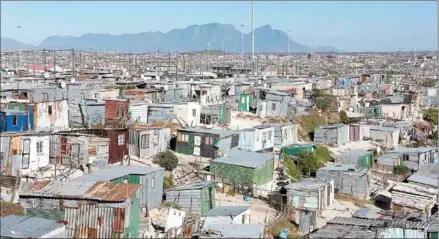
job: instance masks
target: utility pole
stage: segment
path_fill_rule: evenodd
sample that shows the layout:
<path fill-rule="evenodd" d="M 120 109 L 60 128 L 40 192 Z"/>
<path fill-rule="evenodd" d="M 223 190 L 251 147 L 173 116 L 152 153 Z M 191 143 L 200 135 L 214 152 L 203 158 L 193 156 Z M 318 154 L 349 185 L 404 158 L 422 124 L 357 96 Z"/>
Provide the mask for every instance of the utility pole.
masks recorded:
<path fill-rule="evenodd" d="M 170 74 L 171 68 L 170 70 L 171 64 L 171 53 L 169 50 L 168 57 L 168 71 Z"/>
<path fill-rule="evenodd" d="M 43 57 L 44 71 L 47 72 L 47 61 L 46 50 L 44 47 L 43 52 Z"/>
<path fill-rule="evenodd" d="M 75 51 L 73 47 L 72 52 L 72 65 L 73 63 L 72 69 L 73 73 L 72 71 L 72 78 L 76 77 L 75 76 L 76 67 L 74 66 L 76 65 L 75 60 Z"/>
<path fill-rule="evenodd" d="M 21 65 L 21 46 L 19 47 L 18 58 L 18 66 L 16 67 L 20 67 Z M 20 40 L 20 31 L 21 27 L 19 24 L 17 27 L 18 36 L 18 40 Z"/>
<path fill-rule="evenodd" d="M 252 1 L 252 61 L 254 64 L 254 45 L 255 41 L 254 36 L 254 1 Z"/>
<path fill-rule="evenodd" d="M 34 78 L 35 74 L 35 52 L 33 49 L 32 54 L 32 75 Z"/>
<path fill-rule="evenodd" d="M 54 63 L 53 70 L 55 78 L 56 80 L 56 52 L 57 51 L 53 50 L 53 61 Z"/>

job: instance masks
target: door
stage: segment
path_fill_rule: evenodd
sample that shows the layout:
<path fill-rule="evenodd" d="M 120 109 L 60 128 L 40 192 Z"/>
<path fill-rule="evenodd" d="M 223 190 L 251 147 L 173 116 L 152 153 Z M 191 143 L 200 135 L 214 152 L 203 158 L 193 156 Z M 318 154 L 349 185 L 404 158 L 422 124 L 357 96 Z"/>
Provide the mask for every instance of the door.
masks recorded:
<path fill-rule="evenodd" d="M 29 169 L 30 159 L 30 139 L 23 139 L 23 143 L 22 160 L 22 169 Z"/>
<path fill-rule="evenodd" d="M 201 141 L 201 137 L 199 136 L 194 136 L 194 148 L 193 155 L 198 156 L 200 156 L 200 151 Z"/>
<path fill-rule="evenodd" d="M 80 145 L 75 143 L 73 144 L 72 142 L 71 146 L 70 155 L 71 160 L 71 164 L 74 165 L 79 166 L 81 164 L 80 159 Z"/>
<path fill-rule="evenodd" d="M 209 210 L 213 208 L 214 207 L 213 204 L 213 191 L 212 187 L 209 187 L 208 192 L 209 208 Z"/>

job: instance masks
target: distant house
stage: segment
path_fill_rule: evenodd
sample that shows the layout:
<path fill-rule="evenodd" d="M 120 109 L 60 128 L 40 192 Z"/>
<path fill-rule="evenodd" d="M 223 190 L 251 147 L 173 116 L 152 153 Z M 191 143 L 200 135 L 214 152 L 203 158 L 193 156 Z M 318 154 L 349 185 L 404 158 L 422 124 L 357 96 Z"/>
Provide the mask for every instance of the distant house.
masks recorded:
<path fill-rule="evenodd" d="M 54 238 L 65 238 L 66 225 L 62 223 L 55 220 L 51 220 L 37 217 L 24 216 L 12 215 L 1 218 L 0 223 L 0 234 L 2 238 Z"/>
<path fill-rule="evenodd" d="M 251 206 L 218 206 L 208 211 L 205 216 L 204 223 L 204 227 L 208 227 L 212 224 L 250 224 L 251 210 Z"/>
<path fill-rule="evenodd" d="M 263 89 L 259 88 L 261 89 L 257 89 L 257 115 L 263 118 L 268 117 L 287 117 L 291 116 L 288 111 L 290 104 L 295 103 L 294 93 L 288 93 L 275 90 L 271 89 Z"/>
<path fill-rule="evenodd" d="M 299 142 L 298 137 L 298 132 L 299 124 L 295 123 L 273 123 L 269 124 L 265 124 L 256 126 L 254 126 L 254 128 L 261 129 L 269 127 L 272 127 L 274 130 L 274 138 L 273 147 L 279 149 L 286 146 Z"/>
<path fill-rule="evenodd" d="M 184 128 L 177 131 L 177 135 L 176 152 L 188 155 L 193 155 L 210 158 L 215 158 L 223 155 L 229 151 L 233 148 L 238 146 L 239 142 L 239 133 L 235 131 L 227 130 L 212 129 L 196 128 Z"/>
<path fill-rule="evenodd" d="M 349 141 L 360 141 L 364 139 L 366 137 L 370 137 L 370 125 L 366 124 L 362 124 L 360 123 L 358 124 L 350 124 L 349 133 Z"/>
<path fill-rule="evenodd" d="M 411 183 L 406 183 L 400 182 L 394 186 L 388 191 L 391 192 L 391 210 L 396 211 L 410 212 L 419 213 L 424 213 L 430 215 L 437 201 L 437 188 L 432 188 L 426 185 L 419 185 Z"/>
<path fill-rule="evenodd" d="M 95 182 L 109 181 L 118 183 L 141 184 L 140 194 L 140 206 L 143 211 L 143 215 L 151 209 L 160 208 L 163 194 L 163 185 L 164 169 L 159 167 L 147 167 L 125 166 L 116 166 L 116 167 L 105 169 L 85 175 L 84 176 L 72 179 L 72 181 L 97 181 Z"/>
<path fill-rule="evenodd" d="M 41 168 L 49 165 L 49 158 L 50 138 L 48 133 L 18 132 L 16 133 L 2 133 L 0 136 L 0 154 L 2 174 L 10 176 L 15 176 L 18 174 L 25 175 Z"/>
<path fill-rule="evenodd" d="M 395 166 L 403 164 L 410 169 L 416 171 L 422 167 L 429 164 L 434 162 L 438 157 L 438 152 L 437 148 L 431 147 L 420 147 L 416 148 L 397 148 L 393 150 L 389 151 L 377 158 L 377 164 L 386 166 L 392 168 Z"/>
<path fill-rule="evenodd" d="M 350 150 L 345 152 L 344 152 L 337 162 L 337 163 L 344 164 L 349 164 L 358 165 L 359 167 L 368 169 L 373 167 L 373 162 L 374 164 L 373 157 L 373 152 L 364 150 Z"/>
<path fill-rule="evenodd" d="M 255 152 L 262 151 L 270 149 L 273 149 L 274 145 L 274 127 L 263 125 L 261 125 L 256 127 L 239 130 L 240 133 L 239 138 L 239 143 L 238 147 L 243 150 Z"/>
<path fill-rule="evenodd" d="M 182 207 L 182 209 L 188 213 L 203 214 L 207 213 L 210 210 L 215 207 L 215 183 L 208 181 L 202 182 L 197 182 L 179 186 L 165 191 L 165 201 L 171 203 L 175 203 Z"/>
<path fill-rule="evenodd" d="M 437 163 L 429 163 L 425 165 L 424 165 L 416 172 L 407 179 L 407 180 L 410 184 L 414 184 L 428 187 L 435 188 L 437 189 L 438 185 L 439 172 Z"/>
<path fill-rule="evenodd" d="M 221 105 L 216 105 L 202 106 L 201 110 L 200 121 L 201 124 L 205 124 L 209 125 L 219 123 L 225 124 L 230 123 L 231 119 L 231 111 L 230 107 L 225 104 L 219 104 Z"/>
<path fill-rule="evenodd" d="M 101 238 L 110 238 L 114 237 L 123 238 L 138 238 L 140 218 L 140 194 L 139 189 L 142 185 L 126 184 L 119 184 L 111 182 L 71 181 L 62 182 L 58 181 L 51 182 L 45 181 L 37 182 L 27 190 L 19 194 L 19 199 L 21 206 L 25 208 L 27 214 L 53 218 L 57 220 L 62 220 L 66 222 L 66 233 L 65 237 L 69 238 L 78 237 Z M 90 220 L 94 220 L 94 225 L 90 226 Z M 89 228 L 85 232 L 83 228 Z"/>
<path fill-rule="evenodd" d="M 273 181 L 273 176 L 274 164 L 273 155 L 269 154 L 255 153 L 236 149 L 232 149 L 228 154 L 220 158 L 214 159 L 210 167 L 210 171 L 215 175 L 215 180 L 224 183 L 229 182 L 234 185 L 253 187 L 253 185 L 263 185 Z"/>
<path fill-rule="evenodd" d="M 149 158 L 159 153 L 167 150 L 170 142 L 171 136 L 171 132 L 170 128 L 164 127 L 158 127 L 149 125 L 139 124 L 134 124 L 129 127 L 129 139 L 128 146 L 129 154 L 141 158 Z"/>
<path fill-rule="evenodd" d="M 371 126 L 370 129 L 370 136 L 373 140 L 378 141 L 386 148 L 391 149 L 399 146 L 399 136 L 400 130 L 397 128 L 389 127 L 375 126 Z"/>
<path fill-rule="evenodd" d="M 200 125 L 201 105 L 199 102 L 172 102 L 174 103 L 148 104 L 148 123 L 152 124 L 158 121 L 168 121 L 176 123 L 180 123 L 187 126 L 192 127 Z"/>
<path fill-rule="evenodd" d="M 335 145 L 336 147 L 344 145 L 349 141 L 349 125 L 341 124 L 331 124 L 329 125 L 324 125 L 319 127 L 315 130 L 314 137 L 314 142 L 319 143 Z"/>
<path fill-rule="evenodd" d="M 336 192 L 355 196 L 361 198 L 369 198 L 371 191 L 372 182 L 372 178 L 371 171 L 367 169 L 361 169 L 356 165 L 345 165 L 335 164 L 318 169 L 316 173 L 316 178 L 321 180 L 325 180 L 332 179 L 335 183 L 334 187 Z"/>

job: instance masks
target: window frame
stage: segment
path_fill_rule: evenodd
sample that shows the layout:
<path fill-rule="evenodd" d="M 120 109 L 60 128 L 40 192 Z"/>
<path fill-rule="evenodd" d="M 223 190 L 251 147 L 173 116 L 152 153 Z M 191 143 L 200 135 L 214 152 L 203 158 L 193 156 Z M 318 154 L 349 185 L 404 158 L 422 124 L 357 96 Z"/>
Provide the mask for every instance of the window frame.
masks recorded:
<path fill-rule="evenodd" d="M 122 146 L 125 145 L 125 134 L 119 134 L 118 137 L 118 146 Z"/>
<path fill-rule="evenodd" d="M 142 134 L 140 140 L 140 148 L 143 149 L 147 149 L 149 148 L 150 140 L 150 134 Z"/>
<path fill-rule="evenodd" d="M 36 146 L 36 150 L 38 155 L 43 154 L 43 141 L 37 141 Z"/>
<path fill-rule="evenodd" d="M 155 177 L 151 177 L 151 189 L 155 189 Z"/>
<path fill-rule="evenodd" d="M 48 113 L 49 115 L 53 115 L 53 107 L 54 106 L 50 105 L 48 107 Z"/>

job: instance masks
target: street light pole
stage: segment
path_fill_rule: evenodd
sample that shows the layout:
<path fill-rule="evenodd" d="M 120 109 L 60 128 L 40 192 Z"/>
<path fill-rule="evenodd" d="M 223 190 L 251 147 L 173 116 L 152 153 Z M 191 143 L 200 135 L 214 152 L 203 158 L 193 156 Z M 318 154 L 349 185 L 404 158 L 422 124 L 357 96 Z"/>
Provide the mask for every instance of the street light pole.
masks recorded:
<path fill-rule="evenodd" d="M 19 47 L 18 60 L 18 67 L 22 66 L 21 65 L 21 46 Z M 21 25 L 18 25 L 17 27 L 18 37 L 18 41 L 20 41 L 20 33 Z"/>

